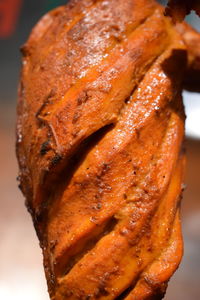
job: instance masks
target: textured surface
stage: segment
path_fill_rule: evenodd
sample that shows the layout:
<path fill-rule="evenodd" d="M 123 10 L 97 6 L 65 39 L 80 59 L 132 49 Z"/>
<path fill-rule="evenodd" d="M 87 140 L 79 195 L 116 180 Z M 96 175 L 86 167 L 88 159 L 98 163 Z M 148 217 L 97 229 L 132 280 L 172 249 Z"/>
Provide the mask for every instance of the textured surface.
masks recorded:
<path fill-rule="evenodd" d="M 28 41 L 22 50 L 24 57 L 18 111 L 18 155 L 21 171 L 20 180 L 43 250 L 45 268 L 51 299 L 114 299 L 118 298 L 137 299 L 161 299 L 165 291 L 167 282 L 179 264 L 182 254 L 182 242 L 179 217 L 179 203 L 183 179 L 184 160 L 181 148 L 184 131 L 184 115 L 181 94 L 181 88 L 186 62 L 186 48 L 180 35 L 168 19 L 164 17 L 162 9 L 152 1 L 117 1 L 86 1 L 73 1 L 67 6 L 56 9 L 42 19 L 33 31 Z"/>
<path fill-rule="evenodd" d="M 0 175 L 0 189 L 1 193 L 0 210 L 1 241 L 0 248 L 1 259 L 0 264 L 0 299 L 13 300 L 48 300 L 47 288 L 43 272 L 41 249 L 39 248 L 39 244 L 32 225 L 31 218 L 24 208 L 24 199 L 17 187 L 16 180 L 17 168 L 16 159 L 14 153 L 14 133 L 15 111 L 13 107 L 6 109 L 1 104 L 0 117 L 0 123 L 1 151 L 0 162 L 1 166 Z M 200 293 L 199 280 L 200 256 L 199 258 L 200 246 L 200 234 L 199 230 L 200 224 L 200 205 L 199 196 L 200 190 L 198 172 L 200 164 L 200 141 L 195 141 L 187 140 L 187 169 L 186 176 L 187 188 L 184 193 L 184 199 L 182 202 L 182 219 L 184 243 L 184 256 L 179 268 L 170 281 L 166 293 L 165 300 L 180 300 L 197 299 Z M 5 119 L 6 127 L 2 124 Z M 9 134 L 13 131 L 13 135 Z"/>

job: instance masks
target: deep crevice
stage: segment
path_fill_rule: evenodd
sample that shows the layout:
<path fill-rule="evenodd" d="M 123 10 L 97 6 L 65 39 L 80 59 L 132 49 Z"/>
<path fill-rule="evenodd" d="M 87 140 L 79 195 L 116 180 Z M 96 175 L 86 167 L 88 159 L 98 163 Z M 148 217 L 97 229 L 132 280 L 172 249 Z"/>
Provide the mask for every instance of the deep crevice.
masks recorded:
<path fill-rule="evenodd" d="M 56 178 L 60 177 L 56 181 L 57 184 L 62 186 L 62 191 L 66 188 L 70 181 L 73 176 L 73 175 L 80 166 L 89 152 L 93 149 L 106 134 L 114 128 L 114 124 L 108 124 L 101 128 L 97 130 L 97 131 L 93 133 L 81 142 L 80 144 L 76 145 L 74 151 L 70 151 L 74 154 L 69 158 L 68 158 L 66 162 L 63 161 L 63 163 L 62 170 L 58 173 L 60 173 L 60 175 L 56 174 Z"/>
<path fill-rule="evenodd" d="M 47 210 L 52 202 L 54 198 L 60 199 L 63 193 L 70 181 L 76 171 L 84 160 L 86 156 L 91 150 L 94 146 L 98 144 L 101 139 L 115 126 L 111 123 L 106 125 L 93 133 L 79 144 L 74 147 L 71 152 L 74 155 L 68 156 L 64 160 L 60 155 L 55 155 L 52 161 L 51 172 L 51 176 L 48 178 L 49 172 L 45 175 L 47 176 L 43 181 L 43 185 L 40 191 L 40 198 L 45 199 L 41 204 L 40 209 L 35 213 L 34 218 L 34 223 L 39 225 L 39 223 L 43 223 L 41 227 L 45 226 L 45 223 L 48 223 Z"/>
<path fill-rule="evenodd" d="M 120 295 L 115 298 L 115 300 L 121 300 L 125 299 L 128 295 L 133 289 L 133 285 L 130 286 L 121 293 Z"/>
<path fill-rule="evenodd" d="M 132 99 L 131 99 L 134 95 L 135 92 L 138 88 L 146 76 L 147 74 L 151 69 L 156 62 L 163 54 L 166 50 L 166 48 L 154 58 L 146 67 L 146 69 L 142 75 L 141 73 L 141 77 L 138 83 L 135 85 L 130 93 L 130 95 L 124 100 L 124 104 L 120 110 L 118 116 L 121 116 L 126 109 L 127 106 L 130 102 L 131 104 Z"/>
<path fill-rule="evenodd" d="M 86 254 L 90 252 L 103 237 L 107 235 L 113 231 L 118 222 L 118 220 L 113 217 L 111 217 L 111 219 L 105 222 L 107 223 L 104 224 L 99 227 L 97 226 L 98 235 L 95 230 L 88 238 L 84 236 L 82 237 L 83 243 L 81 248 L 81 250 L 78 244 L 79 248 L 75 249 L 74 248 L 76 248 L 76 245 L 73 245 L 73 248 L 74 249 L 67 249 L 66 252 L 61 259 L 62 260 L 61 262 L 57 264 L 57 270 L 55 270 L 57 276 L 66 276 L 73 268 Z M 69 255 L 69 251 L 73 252 L 74 254 L 73 255 Z M 78 241 L 79 244 L 82 242 L 80 238 Z M 65 256 L 69 256 L 68 258 Z"/>

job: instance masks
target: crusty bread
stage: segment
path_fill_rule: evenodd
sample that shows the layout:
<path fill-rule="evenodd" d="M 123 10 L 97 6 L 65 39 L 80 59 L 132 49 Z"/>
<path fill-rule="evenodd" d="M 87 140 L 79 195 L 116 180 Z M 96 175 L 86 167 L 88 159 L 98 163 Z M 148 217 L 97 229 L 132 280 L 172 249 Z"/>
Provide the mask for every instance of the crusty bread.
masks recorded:
<path fill-rule="evenodd" d="M 111 0 L 107 1 L 89 0 L 73 0 L 67 6 L 60 7 L 44 16 L 32 31 L 29 39 L 22 49 L 23 61 L 18 107 L 17 140 L 17 152 L 20 168 L 20 185 L 25 196 L 28 209 L 31 213 L 44 255 L 44 265 L 51 299 L 57 300 L 72 299 L 161 299 L 165 292 L 168 280 L 179 265 L 182 255 L 182 242 L 179 215 L 184 168 L 184 154 L 182 150 L 185 118 L 181 94 L 183 78 L 187 63 L 187 47 L 169 18 L 164 17 L 163 9 L 152 0 Z"/>

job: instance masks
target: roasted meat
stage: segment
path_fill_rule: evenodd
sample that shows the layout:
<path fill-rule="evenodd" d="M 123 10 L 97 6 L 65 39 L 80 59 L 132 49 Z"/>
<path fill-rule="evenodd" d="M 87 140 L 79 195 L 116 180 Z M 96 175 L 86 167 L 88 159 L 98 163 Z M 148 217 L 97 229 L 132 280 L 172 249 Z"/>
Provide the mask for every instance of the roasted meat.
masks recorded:
<path fill-rule="evenodd" d="M 176 27 L 169 17 L 164 16 L 164 9 L 152 0 L 74 0 L 65 6 L 55 9 L 42 18 L 33 30 L 27 43 L 22 47 L 23 63 L 19 93 L 17 132 L 17 153 L 20 169 L 19 179 L 21 188 L 26 198 L 26 204 L 32 216 L 44 255 L 44 264 L 51 300 L 80 299 L 124 299 L 129 300 L 162 299 L 169 279 L 178 266 L 182 256 L 182 241 L 179 215 L 181 194 L 183 188 L 185 159 L 182 147 L 185 118 L 181 93 L 187 70 L 192 70 L 198 55 L 192 51 L 191 43 L 182 27 Z M 190 51 L 190 60 L 186 59 Z M 193 32 L 198 41 L 198 34 Z"/>

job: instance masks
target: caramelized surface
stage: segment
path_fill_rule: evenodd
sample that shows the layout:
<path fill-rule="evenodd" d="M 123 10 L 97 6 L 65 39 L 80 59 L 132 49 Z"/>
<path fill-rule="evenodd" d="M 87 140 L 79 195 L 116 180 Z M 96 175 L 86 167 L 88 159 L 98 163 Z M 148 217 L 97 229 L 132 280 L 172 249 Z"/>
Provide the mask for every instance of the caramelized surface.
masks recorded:
<path fill-rule="evenodd" d="M 181 36 L 168 18 L 163 16 L 163 9 L 152 0 L 120 0 L 116 1 L 74 0 L 67 5 L 50 12 L 35 27 L 28 41 L 22 49 L 23 55 L 23 66 L 18 108 L 18 133 L 17 150 L 20 167 L 21 186 L 27 200 L 27 206 L 32 215 L 44 255 L 44 264 L 51 299 L 57 300 L 74 299 L 161 299 L 164 294 L 168 280 L 179 265 L 182 254 L 182 242 L 179 215 L 179 204 L 183 181 L 184 165 L 184 156 L 181 149 L 184 132 L 184 114 L 181 93 L 182 83 L 186 65 L 187 48 Z"/>

